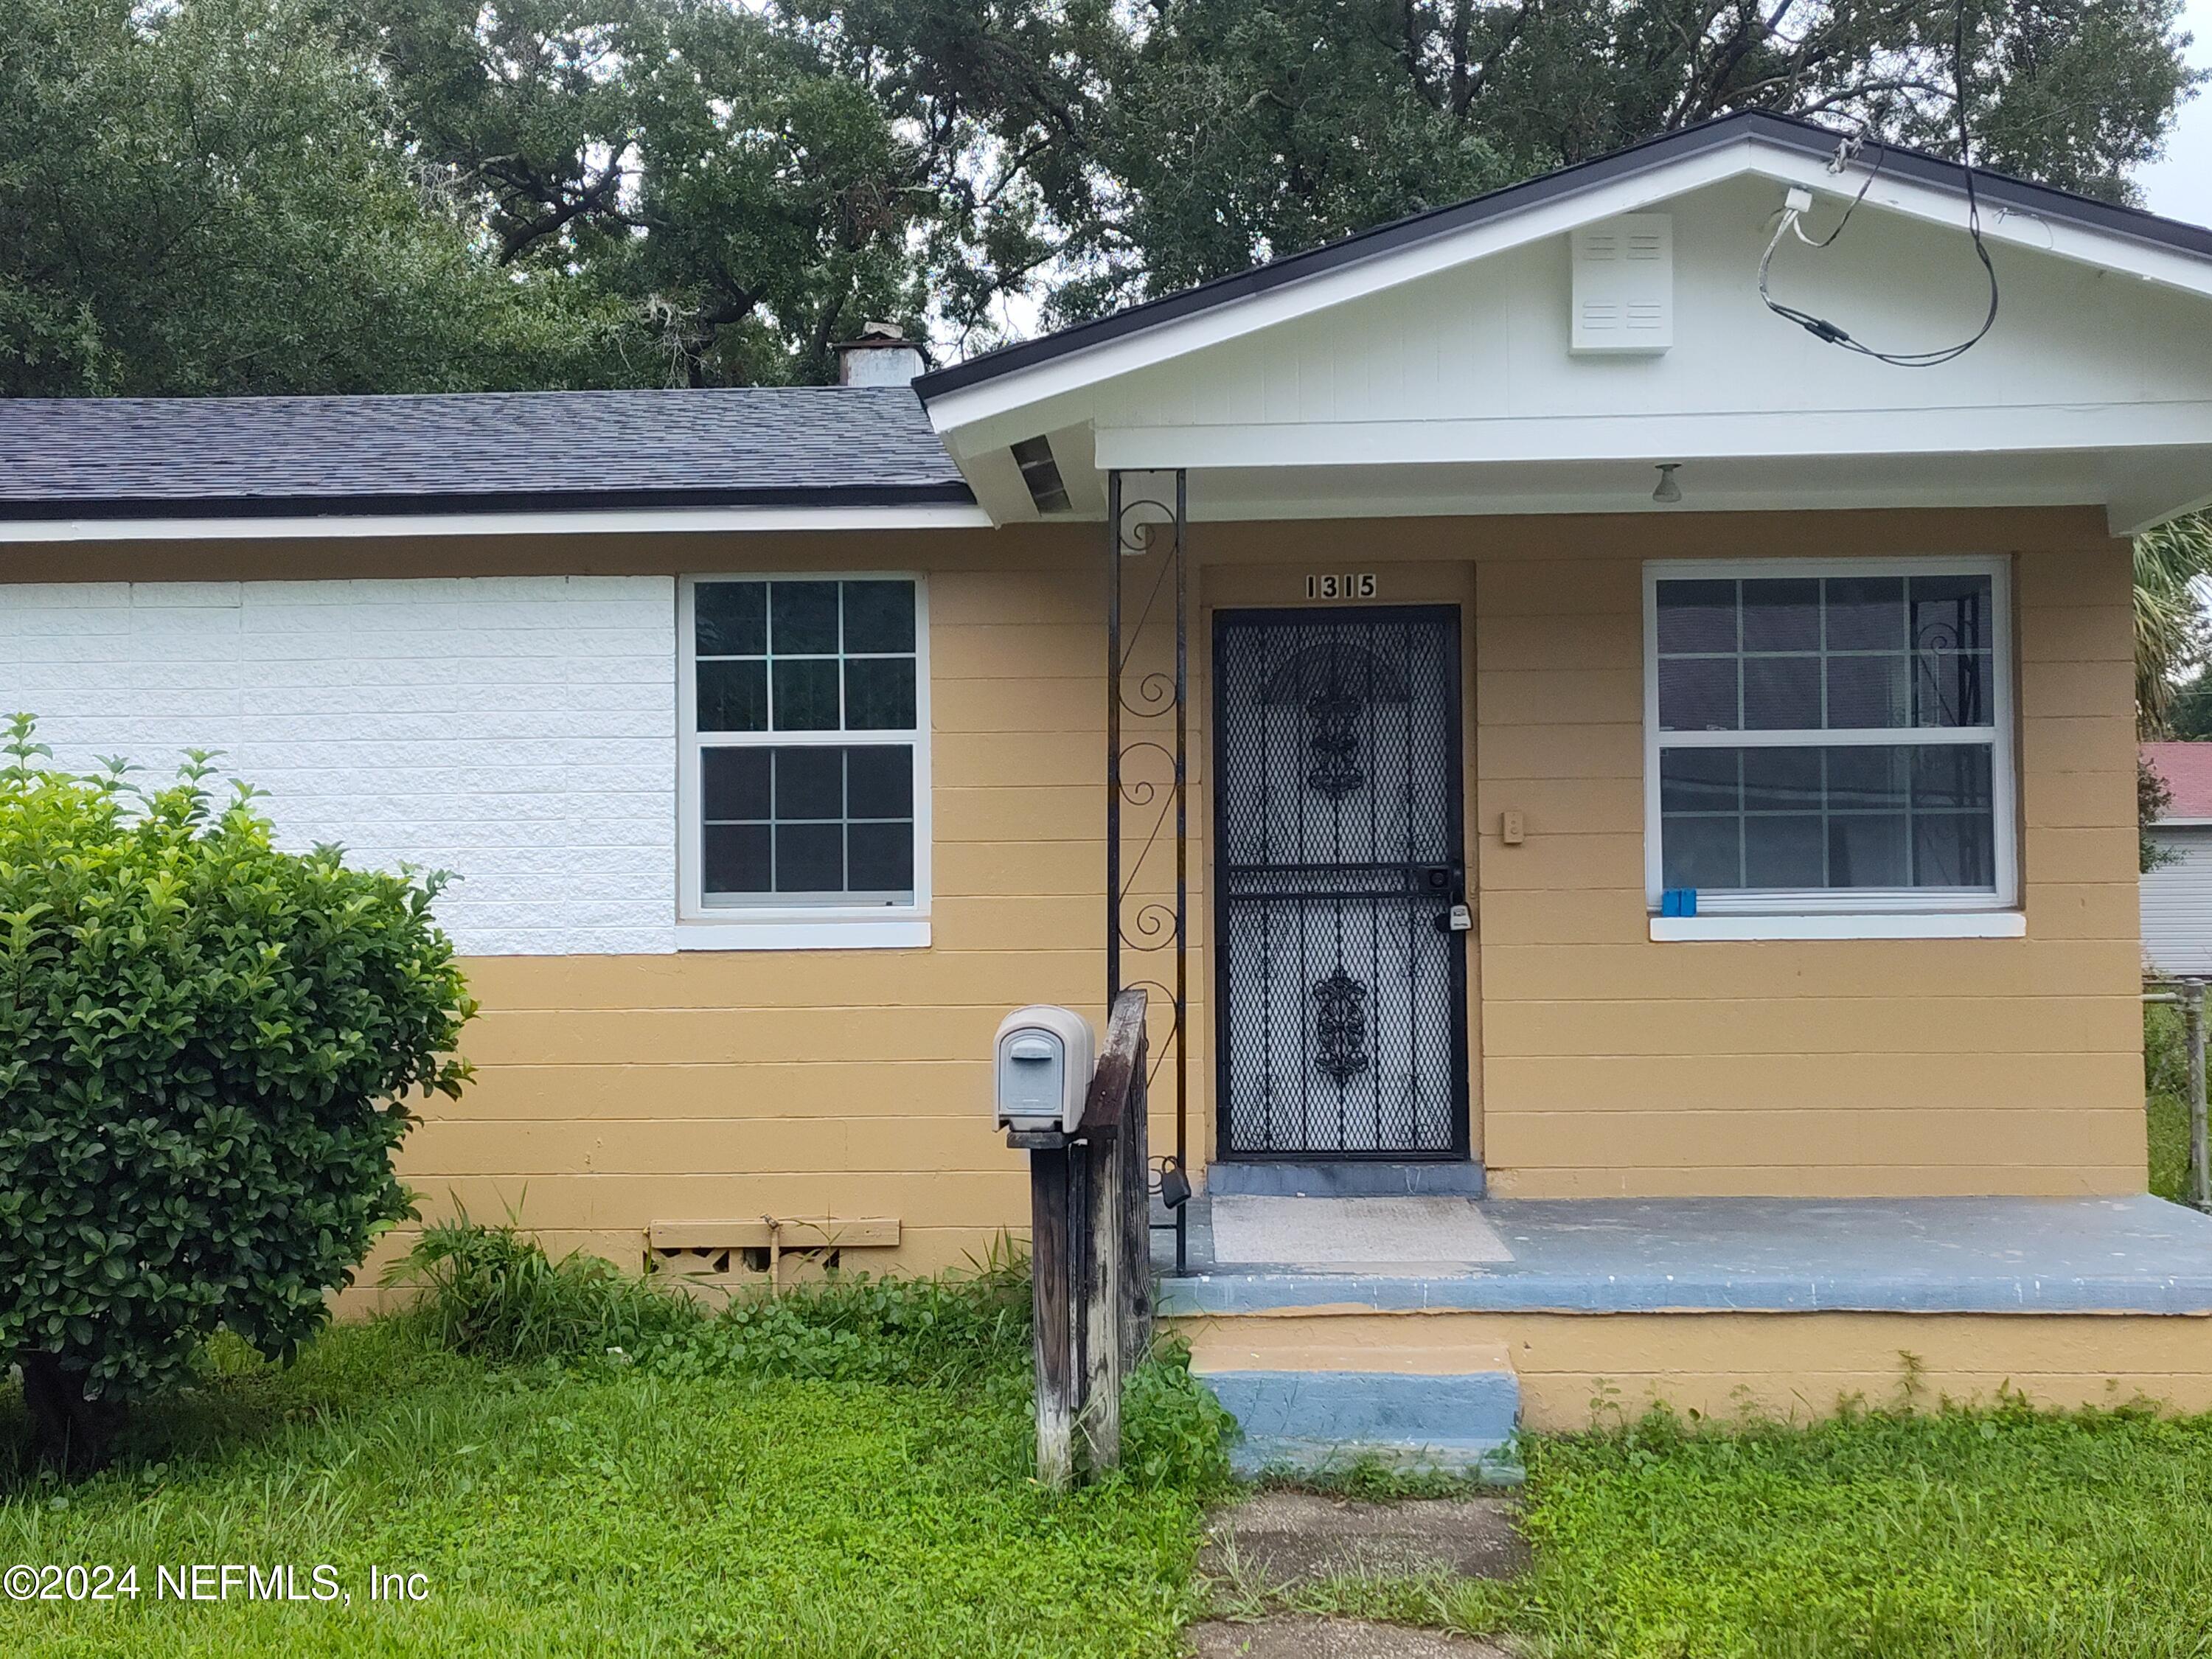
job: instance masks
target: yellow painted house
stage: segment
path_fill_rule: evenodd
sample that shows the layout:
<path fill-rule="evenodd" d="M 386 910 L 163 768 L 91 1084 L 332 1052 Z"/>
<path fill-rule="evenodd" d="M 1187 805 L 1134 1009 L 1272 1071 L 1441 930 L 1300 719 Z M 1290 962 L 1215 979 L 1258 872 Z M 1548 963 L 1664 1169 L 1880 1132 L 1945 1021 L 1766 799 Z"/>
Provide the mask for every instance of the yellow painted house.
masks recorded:
<path fill-rule="evenodd" d="M 2212 233 L 1899 150 L 1853 155 L 1818 127 L 1743 114 L 933 373 L 887 332 L 854 343 L 838 388 L 0 404 L 0 702 L 35 711 L 62 760 L 217 747 L 293 836 L 456 872 L 440 908 L 482 998 L 471 1092 L 430 1109 L 404 1159 L 429 1208 L 516 1214 L 553 1243 L 722 1278 L 955 1267 L 1027 1224 L 1027 1180 L 992 1115 L 992 1034 L 1009 1008 L 1152 990 L 1154 1160 L 1198 1195 L 1158 1215 L 1163 1301 L 1260 1446 L 1380 1438 L 1490 1444 L 1511 1422 L 1573 1425 L 1609 1400 L 1819 1413 L 1855 1390 L 2212 1404 L 2212 1220 L 2144 1197 L 2129 534 L 2212 499 Z"/>

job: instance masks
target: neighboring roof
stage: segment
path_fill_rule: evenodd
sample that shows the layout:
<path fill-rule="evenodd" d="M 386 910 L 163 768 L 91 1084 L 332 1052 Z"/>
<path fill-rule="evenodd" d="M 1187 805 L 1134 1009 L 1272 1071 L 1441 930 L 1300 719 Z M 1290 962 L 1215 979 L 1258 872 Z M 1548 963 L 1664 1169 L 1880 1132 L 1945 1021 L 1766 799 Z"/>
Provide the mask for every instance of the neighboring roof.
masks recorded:
<path fill-rule="evenodd" d="M 719 507 L 839 507 L 972 501 L 972 494 L 908 388 L 843 386 L 369 396 L 174 398 L 0 399 L 0 520 L 360 514 Z"/>
<path fill-rule="evenodd" d="M 1613 180 L 1656 169 L 1750 137 L 1826 161 L 1849 134 L 1763 110 L 1729 114 L 1447 207 L 1433 210 L 1124 309 L 1034 340 L 1012 344 L 919 377 L 913 385 L 924 400 L 1185 318 L 1344 266 L 1465 230 Z M 2168 219 L 1977 167 L 1973 170 L 1975 190 L 1984 203 L 2212 259 L 2212 228 Z M 1936 156 L 1897 146 L 1869 146 L 1884 173 L 1964 195 L 1967 168 Z"/>
<path fill-rule="evenodd" d="M 2166 781 L 2172 799 L 2160 822 L 2212 822 L 2212 742 L 2169 741 L 2144 743 L 2140 745 L 2141 757 Z"/>

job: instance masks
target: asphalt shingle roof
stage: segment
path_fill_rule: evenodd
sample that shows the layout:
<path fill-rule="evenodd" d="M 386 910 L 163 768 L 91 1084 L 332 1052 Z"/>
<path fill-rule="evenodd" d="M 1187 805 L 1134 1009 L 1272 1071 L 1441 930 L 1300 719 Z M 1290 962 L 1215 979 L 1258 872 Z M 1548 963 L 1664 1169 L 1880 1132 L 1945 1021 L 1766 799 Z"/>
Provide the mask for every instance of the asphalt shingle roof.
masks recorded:
<path fill-rule="evenodd" d="M 971 501 L 971 494 L 908 388 L 873 386 L 179 399 L 0 399 L 0 518 L 524 510 L 738 505 L 852 505 Z"/>

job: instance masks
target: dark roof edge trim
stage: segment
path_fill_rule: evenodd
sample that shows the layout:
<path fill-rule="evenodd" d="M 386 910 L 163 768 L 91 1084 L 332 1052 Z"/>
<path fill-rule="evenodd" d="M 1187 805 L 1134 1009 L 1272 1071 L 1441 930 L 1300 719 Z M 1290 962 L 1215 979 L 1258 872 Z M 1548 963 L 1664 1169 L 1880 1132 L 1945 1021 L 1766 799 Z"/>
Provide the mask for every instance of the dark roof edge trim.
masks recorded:
<path fill-rule="evenodd" d="M 1745 137 L 1756 137 L 1826 161 L 1847 134 L 1765 110 L 1734 112 L 1460 203 L 1425 212 L 1032 339 L 919 376 L 912 386 L 926 404 L 929 399 L 1301 281 L 1698 155 Z M 1985 202 L 2212 259 L 2212 230 L 1977 167 L 1973 171 L 1977 192 Z M 1966 169 L 1956 162 L 1902 147 L 1885 146 L 1884 171 L 1963 195 Z"/>
<path fill-rule="evenodd" d="M 411 494 L 392 492 L 342 496 L 185 496 L 0 501 L 0 522 L 40 522 L 78 520 L 258 519 L 301 516 L 364 518 L 482 514 L 547 514 L 726 508 L 840 508 L 934 505 L 974 505 L 974 492 L 962 482 L 939 483 L 748 489 L 512 492 Z"/>

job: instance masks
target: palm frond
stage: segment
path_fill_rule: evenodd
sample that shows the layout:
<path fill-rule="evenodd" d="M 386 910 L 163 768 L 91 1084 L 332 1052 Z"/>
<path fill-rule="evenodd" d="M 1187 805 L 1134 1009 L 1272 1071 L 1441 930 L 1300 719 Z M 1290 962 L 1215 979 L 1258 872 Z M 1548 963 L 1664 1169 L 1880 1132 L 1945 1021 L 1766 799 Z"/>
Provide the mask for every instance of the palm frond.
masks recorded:
<path fill-rule="evenodd" d="M 2136 684 L 2139 732 L 2147 738 L 2164 735 L 2178 686 L 2190 672 L 2204 665 L 2212 640 L 2197 583 L 2212 576 L 2212 515 L 2198 514 L 2172 520 L 2136 538 L 2133 546 Z"/>

